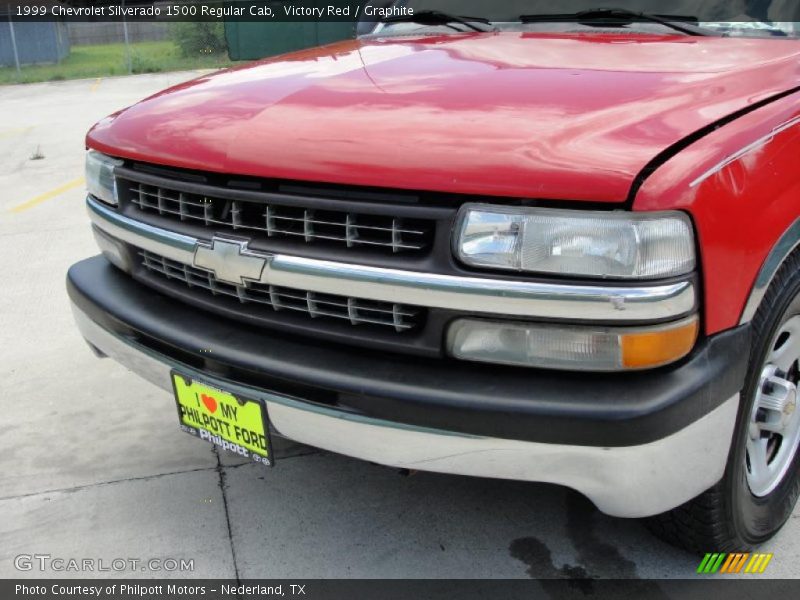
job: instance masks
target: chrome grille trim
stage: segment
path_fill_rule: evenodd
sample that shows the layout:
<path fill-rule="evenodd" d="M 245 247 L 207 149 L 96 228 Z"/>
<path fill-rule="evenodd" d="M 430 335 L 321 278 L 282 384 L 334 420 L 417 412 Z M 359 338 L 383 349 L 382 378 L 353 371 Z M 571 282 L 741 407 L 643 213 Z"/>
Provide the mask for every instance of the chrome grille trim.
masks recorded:
<path fill-rule="evenodd" d="M 269 237 L 287 237 L 302 238 L 305 243 L 311 243 L 319 240 L 340 243 L 351 249 L 359 246 L 390 249 L 394 253 L 405 251 L 419 252 L 430 248 L 434 225 L 419 219 L 403 219 L 387 215 L 370 215 L 332 210 L 316 210 L 307 208 L 220 198 L 185 192 L 175 189 L 127 180 L 130 202 L 142 212 L 155 212 L 184 221 L 200 222 L 207 227 L 224 226 L 239 231 L 259 232 Z"/>
<path fill-rule="evenodd" d="M 599 283 L 589 284 L 531 281 L 447 275 L 417 271 L 372 267 L 359 264 L 320 260 L 278 253 L 264 257 L 270 259 L 262 275 L 262 283 L 297 288 L 322 293 L 352 295 L 365 299 L 466 312 L 548 319 L 639 323 L 680 318 L 696 310 L 698 301 L 693 278 L 672 282 L 624 286 Z M 202 240 L 150 225 L 128 217 L 90 197 L 87 201 L 87 210 L 94 225 L 109 235 L 139 248 L 144 248 L 182 263 L 192 264 L 196 249 Z"/>
<path fill-rule="evenodd" d="M 184 284 L 190 289 L 197 288 L 204 290 L 215 296 L 221 295 L 237 299 L 242 304 L 252 303 L 269 307 L 278 312 L 285 310 L 306 314 L 312 319 L 324 317 L 347 321 L 354 326 L 367 324 L 392 328 L 399 333 L 411 330 L 419 325 L 422 309 L 394 303 L 379 302 L 350 297 L 345 297 L 259 283 L 249 283 L 245 285 L 236 285 L 217 280 L 212 273 L 197 268 L 146 250 L 139 250 L 138 254 L 141 258 L 141 264 L 147 271 Z"/>

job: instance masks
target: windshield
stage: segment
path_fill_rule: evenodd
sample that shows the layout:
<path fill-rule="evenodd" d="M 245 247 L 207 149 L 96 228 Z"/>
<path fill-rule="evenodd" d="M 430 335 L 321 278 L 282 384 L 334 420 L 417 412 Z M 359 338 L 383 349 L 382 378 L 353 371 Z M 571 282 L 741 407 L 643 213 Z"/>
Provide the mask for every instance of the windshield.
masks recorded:
<path fill-rule="evenodd" d="M 800 2 L 795 0 L 496 0 L 370 0 L 366 5 L 358 33 L 384 36 L 429 33 L 452 33 L 471 30 L 462 24 L 420 23 L 405 19 L 412 13 L 418 14 L 422 11 L 434 11 L 462 18 L 470 16 L 490 21 L 490 30 L 514 31 L 646 33 L 663 34 L 677 32 L 663 23 L 643 18 L 607 18 L 588 12 L 603 9 L 617 9 L 634 12 L 678 23 L 689 23 L 710 35 L 800 39 Z M 398 18 L 388 23 L 381 22 L 384 17 Z"/>

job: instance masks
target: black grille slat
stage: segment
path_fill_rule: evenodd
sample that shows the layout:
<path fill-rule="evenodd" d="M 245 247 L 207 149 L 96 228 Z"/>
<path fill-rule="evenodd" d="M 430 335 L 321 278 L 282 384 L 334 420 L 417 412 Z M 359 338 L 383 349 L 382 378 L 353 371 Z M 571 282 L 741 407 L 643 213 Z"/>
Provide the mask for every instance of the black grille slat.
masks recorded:
<path fill-rule="evenodd" d="M 384 248 L 392 253 L 425 251 L 431 246 L 435 227 L 433 220 L 400 218 L 390 215 L 379 215 L 327 209 L 321 210 L 306 207 L 218 198 L 127 180 L 130 202 L 139 210 L 186 222 L 195 221 L 209 227 L 228 227 L 234 230 L 261 233 L 266 237 L 287 237 L 310 243 L 319 241 L 340 244 L 348 248 L 377 249 Z"/>
<path fill-rule="evenodd" d="M 258 283 L 248 283 L 245 287 L 219 281 L 210 273 L 145 250 L 139 250 L 142 265 L 147 271 L 184 284 L 190 289 L 198 288 L 215 295 L 227 296 L 246 306 L 250 302 L 273 309 L 276 313 L 285 310 L 305 314 L 310 318 L 326 318 L 342 320 L 354 325 L 370 325 L 390 328 L 402 333 L 416 328 L 419 324 L 423 310 L 410 306 L 313 292 Z"/>

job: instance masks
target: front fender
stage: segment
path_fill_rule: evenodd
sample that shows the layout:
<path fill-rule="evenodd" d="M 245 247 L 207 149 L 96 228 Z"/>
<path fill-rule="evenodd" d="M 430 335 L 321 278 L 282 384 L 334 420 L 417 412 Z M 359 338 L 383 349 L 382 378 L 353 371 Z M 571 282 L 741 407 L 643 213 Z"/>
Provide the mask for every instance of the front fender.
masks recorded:
<path fill-rule="evenodd" d="M 703 297 L 705 332 L 709 335 L 733 327 L 752 318 L 765 285 L 800 238 L 800 226 L 793 227 L 800 213 L 800 93 L 795 92 L 740 117 L 696 141 L 668 160 L 647 178 L 634 198 L 633 209 L 639 211 L 674 209 L 687 211 L 695 222 L 704 293 Z"/>

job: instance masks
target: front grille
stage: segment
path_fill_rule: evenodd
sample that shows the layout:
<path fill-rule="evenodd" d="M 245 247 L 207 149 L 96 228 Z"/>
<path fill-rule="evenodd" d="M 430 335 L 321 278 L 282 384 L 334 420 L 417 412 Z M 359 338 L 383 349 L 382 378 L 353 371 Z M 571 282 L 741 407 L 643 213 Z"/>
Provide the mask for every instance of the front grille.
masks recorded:
<path fill-rule="evenodd" d="M 302 314 L 312 319 L 331 319 L 348 322 L 355 326 L 363 325 L 390 328 L 401 333 L 417 328 L 421 322 L 424 309 L 394 303 L 382 302 L 328 294 L 321 294 L 309 291 L 249 282 L 244 286 L 231 284 L 217 280 L 212 273 L 175 261 L 146 250 L 140 250 L 141 264 L 149 272 L 184 285 L 197 293 L 225 297 L 242 305 L 250 305 L 259 309 L 273 312 L 288 311 Z"/>
<path fill-rule="evenodd" d="M 330 243 L 351 248 L 417 253 L 427 250 L 431 246 L 434 233 L 434 222 L 422 219 L 400 218 L 393 216 L 313 208 L 304 206 L 229 199 L 194 193 L 134 181 L 120 180 L 121 184 L 128 186 L 129 201 L 141 211 L 156 213 L 174 220 L 198 223 L 210 228 L 229 228 L 235 231 L 254 232 L 270 238 L 289 237 L 307 243 Z"/>

